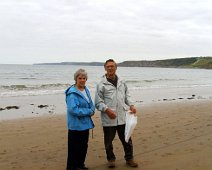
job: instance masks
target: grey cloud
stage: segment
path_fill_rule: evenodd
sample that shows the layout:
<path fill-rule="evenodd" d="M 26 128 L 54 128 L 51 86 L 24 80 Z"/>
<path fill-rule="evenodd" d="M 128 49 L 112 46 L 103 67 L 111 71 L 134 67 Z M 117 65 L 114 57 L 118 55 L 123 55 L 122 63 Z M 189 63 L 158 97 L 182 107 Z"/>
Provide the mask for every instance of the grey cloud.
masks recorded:
<path fill-rule="evenodd" d="M 136 60 L 150 56 L 155 59 L 161 57 L 167 58 L 168 56 L 177 57 L 195 56 L 209 54 L 211 53 L 211 48 L 209 47 L 212 42 L 212 26 L 211 22 L 212 16 L 212 2 L 205 0 L 200 1 L 190 0 L 180 0 L 176 1 L 162 0 L 143 0 L 145 1 L 133 0 L 129 1 L 125 0 L 104 0 L 100 1 L 90 0 L 32 0 L 19 1 L 15 0 L 4 0 L 0 2 L 0 45 L 3 49 L 0 52 L 0 57 L 7 56 L 7 60 L 3 61 L 7 63 L 13 60 L 15 55 L 20 57 L 20 62 L 24 62 L 27 56 L 32 56 L 31 62 L 51 62 L 57 61 L 61 59 L 61 61 L 70 60 L 70 56 L 77 57 L 78 61 L 83 60 L 85 55 L 100 61 L 107 56 L 112 55 L 121 57 L 117 61 L 129 58 L 132 59 L 131 55 Z M 41 57 L 36 56 L 45 56 L 46 58 L 41 61 Z"/>

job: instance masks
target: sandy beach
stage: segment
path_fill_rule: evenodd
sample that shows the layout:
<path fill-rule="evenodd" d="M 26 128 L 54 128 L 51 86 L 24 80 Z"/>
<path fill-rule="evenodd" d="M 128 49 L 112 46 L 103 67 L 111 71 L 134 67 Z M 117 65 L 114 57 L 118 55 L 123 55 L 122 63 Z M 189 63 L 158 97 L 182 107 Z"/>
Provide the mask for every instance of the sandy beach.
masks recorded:
<path fill-rule="evenodd" d="M 189 100 L 184 102 L 170 101 L 147 104 L 138 108 L 138 123 L 133 135 L 134 151 L 135 158 L 139 164 L 138 170 L 212 170 L 212 164 L 211 160 L 212 154 L 212 100 L 197 100 L 195 101 Z M 11 170 L 15 169 L 20 170 L 64 170 L 66 165 L 67 147 L 66 115 L 51 115 L 49 116 L 1 121 L 0 126 L 0 170 Z M 99 113 L 97 112 L 93 119 L 95 123 L 95 127 L 92 139 L 92 131 L 90 131 L 89 149 L 87 154 L 86 165 L 92 170 L 107 169 L 103 141 L 102 129 L 100 122 Z M 120 170 L 131 169 L 125 165 L 123 150 L 120 142 L 116 136 L 114 143 L 114 150 L 117 158 L 116 165 L 116 169 Z"/>

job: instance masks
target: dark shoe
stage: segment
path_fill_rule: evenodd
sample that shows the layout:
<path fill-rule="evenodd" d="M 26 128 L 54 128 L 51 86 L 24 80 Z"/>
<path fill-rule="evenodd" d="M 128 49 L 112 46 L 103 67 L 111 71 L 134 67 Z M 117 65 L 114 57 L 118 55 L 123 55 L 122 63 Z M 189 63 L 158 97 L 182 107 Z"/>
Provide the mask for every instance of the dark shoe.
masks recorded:
<path fill-rule="evenodd" d="M 136 163 L 132 158 L 131 160 L 127 160 L 126 163 L 128 166 L 133 167 L 138 167 L 138 163 Z"/>
<path fill-rule="evenodd" d="M 89 168 L 84 166 L 83 167 L 79 167 L 78 170 L 88 170 Z"/>
<path fill-rule="evenodd" d="M 112 161 L 108 161 L 108 168 L 115 168 L 115 160 L 110 160 Z"/>

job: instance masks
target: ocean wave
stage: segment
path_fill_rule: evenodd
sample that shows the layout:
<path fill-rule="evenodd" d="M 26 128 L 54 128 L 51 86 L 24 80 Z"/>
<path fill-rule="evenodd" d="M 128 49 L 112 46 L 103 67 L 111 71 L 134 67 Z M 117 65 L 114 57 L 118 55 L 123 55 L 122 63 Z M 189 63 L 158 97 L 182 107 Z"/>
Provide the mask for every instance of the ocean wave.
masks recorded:
<path fill-rule="evenodd" d="M 178 81 L 182 81 L 185 79 L 146 79 L 142 80 L 126 80 L 127 85 L 128 84 L 132 84 L 145 83 L 152 83 L 155 82 L 153 83 L 158 82 L 171 82 Z"/>
<path fill-rule="evenodd" d="M 17 89 L 18 90 L 25 89 L 28 87 L 25 85 L 2 85 L 1 87 L 0 85 L 0 89 L 4 89 L 13 90 Z"/>
<path fill-rule="evenodd" d="M 59 89 L 61 90 L 37 90 L 25 91 L 27 90 L 16 91 L 2 92 L 0 93 L 0 97 L 9 97 L 24 96 L 32 96 L 47 95 L 60 94 L 64 94 L 64 89 Z"/>
<path fill-rule="evenodd" d="M 208 87 L 212 87 L 212 85 L 199 84 L 197 85 L 198 84 L 194 85 L 195 84 L 191 85 L 182 85 L 166 84 L 162 85 L 162 84 L 160 85 L 147 85 L 149 86 L 144 85 L 140 86 L 138 85 L 134 86 L 130 86 L 129 89 L 134 91 L 139 90 L 155 89 L 173 89 L 188 88 L 188 89 L 192 88 L 196 88 L 201 87 L 201 88 Z"/>
<path fill-rule="evenodd" d="M 34 80 L 38 78 L 30 77 L 22 77 L 17 79 L 30 80 Z"/>
<path fill-rule="evenodd" d="M 32 85 L 25 85 L 21 84 L 15 85 L 1 85 L 0 88 L 2 90 L 16 90 L 14 91 L 23 90 L 33 90 L 46 89 L 50 88 L 50 89 L 54 88 L 59 89 L 59 88 L 63 88 L 67 87 L 67 84 L 55 83 L 57 84 L 48 84 Z"/>
<path fill-rule="evenodd" d="M 134 80 L 126 80 L 126 83 L 138 83 L 142 81 Z"/>
<path fill-rule="evenodd" d="M 10 85 L 0 85 L 0 97 L 11 96 L 29 96 L 46 95 L 65 93 L 63 92 L 68 88 L 69 84 L 56 83 L 54 84 L 45 84 L 27 85 L 22 84 Z"/>
<path fill-rule="evenodd" d="M 70 85 L 71 84 L 55 83 L 48 83 L 50 84 L 46 84 L 26 85 L 22 84 L 10 85 L 0 85 L 0 97 L 17 96 L 33 96 L 44 95 L 59 94 L 63 94 L 65 91 Z M 182 83 L 184 84 L 169 83 L 142 83 L 142 81 L 136 81 L 138 80 L 132 82 L 134 82 L 135 83 L 128 84 L 128 88 L 133 91 L 157 89 L 174 89 L 195 88 L 202 87 L 200 88 L 208 87 L 212 87 L 212 85 L 208 84 L 188 84 L 184 82 Z M 96 83 L 95 81 L 87 84 L 88 89 L 89 87 L 90 92 L 94 93 L 96 90 Z"/>
<path fill-rule="evenodd" d="M 44 88 L 55 87 L 65 87 L 69 85 L 67 84 L 55 83 L 57 84 L 44 84 L 40 85 L 40 88 Z"/>

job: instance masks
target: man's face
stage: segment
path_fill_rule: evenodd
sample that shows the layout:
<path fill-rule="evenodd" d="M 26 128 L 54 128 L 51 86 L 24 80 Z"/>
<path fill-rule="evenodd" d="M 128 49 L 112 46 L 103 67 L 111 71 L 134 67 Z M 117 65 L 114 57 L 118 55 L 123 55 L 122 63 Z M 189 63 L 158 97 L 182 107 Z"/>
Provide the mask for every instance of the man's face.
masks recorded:
<path fill-rule="evenodd" d="M 114 76 L 116 72 L 117 68 L 116 64 L 113 62 L 109 62 L 105 65 L 105 69 L 106 71 L 108 76 Z"/>

